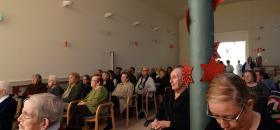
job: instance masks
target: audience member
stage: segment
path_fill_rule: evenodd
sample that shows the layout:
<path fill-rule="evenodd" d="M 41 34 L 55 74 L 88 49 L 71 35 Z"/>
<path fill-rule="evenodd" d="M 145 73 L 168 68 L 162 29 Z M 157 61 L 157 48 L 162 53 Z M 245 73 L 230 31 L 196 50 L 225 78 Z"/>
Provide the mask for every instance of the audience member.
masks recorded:
<path fill-rule="evenodd" d="M 142 96 L 147 96 L 152 97 L 151 92 L 155 92 L 156 90 L 155 84 L 153 78 L 152 79 L 149 75 L 149 68 L 147 67 L 143 67 L 142 70 L 142 74 L 137 83 L 135 89 L 135 93 L 138 94 L 138 103 L 137 101 L 138 105 L 139 113 L 139 118 L 143 118 L 144 116 L 144 114 L 142 110 Z"/>
<path fill-rule="evenodd" d="M 60 126 L 60 122 L 63 114 L 63 101 L 58 97 L 52 94 L 46 93 L 42 93 L 40 94 L 35 94 L 31 96 L 24 102 L 24 106 L 21 114 L 18 118 L 19 124 L 19 130 L 59 130 Z"/>
<path fill-rule="evenodd" d="M 160 69 L 159 72 L 159 77 L 155 80 L 156 88 L 156 95 L 160 97 L 159 99 L 159 103 L 161 103 L 163 99 L 164 98 L 162 98 L 165 92 L 165 89 L 169 87 L 171 87 L 170 81 L 168 79 L 164 70 L 162 69 Z"/>
<path fill-rule="evenodd" d="M 78 106 L 74 106 L 73 113 L 73 115 L 70 120 L 70 125 L 66 128 L 70 130 L 74 129 L 77 130 L 81 130 L 82 126 L 82 120 L 84 116 L 90 116 L 95 115 L 98 105 L 107 101 L 107 98 L 108 92 L 105 87 L 102 86 L 103 81 L 101 76 L 97 74 L 96 74 L 92 76 L 91 84 L 92 88 L 92 89 L 86 98 L 85 98 L 76 105 Z M 106 112 L 105 108 L 102 112 Z"/>
<path fill-rule="evenodd" d="M 47 88 L 45 84 L 42 83 L 42 79 L 41 75 L 37 74 L 33 74 L 35 75 L 32 75 L 31 85 L 28 86 L 23 94 L 23 98 L 29 97 L 30 96 L 34 94 L 47 92 Z"/>
<path fill-rule="evenodd" d="M 155 118 L 151 125 L 153 129 L 158 130 L 189 130 L 190 128 L 189 104 L 189 91 L 187 87 L 183 85 L 183 79 L 182 68 L 175 68 L 171 73 L 171 77 L 170 81 L 171 83 L 172 89 L 171 89 L 167 91 L 163 101 L 160 106 L 159 109 L 158 113 L 156 115 L 156 120 Z"/>
<path fill-rule="evenodd" d="M 269 89 L 262 83 L 257 83 L 256 80 L 256 75 L 254 71 L 252 70 L 246 70 L 244 74 L 244 80 L 246 84 L 246 87 L 249 93 L 250 97 L 250 98 L 255 100 L 254 110 L 257 112 L 262 113 L 260 114 L 265 114 L 266 112 L 267 99 L 270 93 Z"/>
<path fill-rule="evenodd" d="M 56 76 L 54 75 L 49 75 L 48 79 L 48 83 L 47 88 L 48 88 L 47 92 L 55 95 L 61 97 L 62 93 L 63 95 L 64 89 L 58 84 L 57 83 Z"/>
<path fill-rule="evenodd" d="M 125 111 L 127 98 L 128 97 L 133 95 L 134 88 L 133 84 L 129 81 L 128 74 L 129 73 L 123 72 L 121 76 L 121 79 L 122 83 L 119 83 L 115 89 L 112 94 L 112 96 L 116 96 L 118 100 L 119 101 L 113 101 L 115 105 L 118 104 L 119 104 L 119 107 L 120 113 L 123 113 L 124 109 Z M 113 100 L 113 97 L 112 98 Z"/>
<path fill-rule="evenodd" d="M 225 68 L 225 72 L 228 73 L 233 73 L 234 69 L 234 67 L 230 64 L 230 60 L 227 60 L 226 62 L 227 64 Z"/>
<path fill-rule="evenodd" d="M 78 73 L 74 72 L 73 72 L 69 74 L 68 79 L 68 85 L 65 91 L 62 96 L 63 101 L 67 103 L 71 103 L 69 102 L 76 100 L 81 99 L 82 95 L 82 91 L 83 91 L 81 83 L 79 82 L 80 80 L 80 75 Z"/>
<path fill-rule="evenodd" d="M 243 73 L 247 70 L 253 70 L 256 66 L 254 62 L 252 61 L 252 57 L 248 57 L 247 60 L 248 61 L 244 63 L 242 67 L 242 73 Z"/>
<path fill-rule="evenodd" d="M 92 88 L 91 85 L 91 80 L 89 75 L 84 75 L 82 78 L 82 86 L 83 90 L 82 94 L 82 98 L 85 98 L 89 92 L 90 92 Z"/>
<path fill-rule="evenodd" d="M 0 130 L 11 130 L 12 128 L 12 124 L 14 117 L 14 116 L 16 112 L 17 103 L 10 94 L 10 88 L 8 84 L 8 82 L 4 81 L 0 81 Z"/>
<path fill-rule="evenodd" d="M 236 74 L 241 77 L 242 77 L 242 65 L 240 64 L 240 60 L 238 60 L 238 64 L 236 66 Z"/>
<path fill-rule="evenodd" d="M 112 93 L 114 91 L 115 87 L 113 82 L 110 78 L 110 73 L 108 72 L 103 72 L 102 74 L 103 84 L 102 85 L 106 88 L 108 92 Z"/>
<path fill-rule="evenodd" d="M 242 79 L 238 76 L 230 73 L 226 73 L 215 77 L 210 83 L 206 95 L 206 99 L 208 104 L 207 115 L 213 118 L 210 121 L 205 129 L 206 130 L 276 130 L 280 129 L 279 125 L 276 124 L 270 117 L 266 115 L 262 115 L 254 111 L 253 112 L 254 101 L 250 98 L 247 88 L 246 90 L 246 85 Z"/>
<path fill-rule="evenodd" d="M 135 68 L 134 67 L 130 67 L 128 71 L 129 81 L 135 86 L 137 84 L 137 80 L 135 74 Z"/>
<path fill-rule="evenodd" d="M 269 76 L 261 70 L 257 70 L 255 71 L 256 77 L 257 84 L 258 83 L 262 83 L 271 91 L 276 91 L 278 90 L 273 80 L 269 78 Z"/>
<path fill-rule="evenodd" d="M 122 68 L 120 67 L 116 67 L 115 76 L 115 77 L 117 81 L 117 83 L 120 83 L 121 81 L 121 76 Z"/>

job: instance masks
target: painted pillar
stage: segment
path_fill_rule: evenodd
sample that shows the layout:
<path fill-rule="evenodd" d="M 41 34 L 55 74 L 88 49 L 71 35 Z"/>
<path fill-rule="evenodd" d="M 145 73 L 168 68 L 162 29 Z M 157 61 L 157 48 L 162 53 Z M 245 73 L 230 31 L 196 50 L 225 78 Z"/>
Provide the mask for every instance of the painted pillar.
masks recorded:
<path fill-rule="evenodd" d="M 199 82 L 203 74 L 203 70 L 201 69 L 200 64 L 209 63 L 210 58 L 212 55 L 214 47 L 214 22 L 212 4 L 212 0 L 187 0 L 187 4 L 189 8 L 191 21 L 190 25 L 189 44 L 189 62 L 192 67 L 193 65 L 193 71 L 192 76 L 194 83 L 190 87 L 190 118 L 191 130 L 204 130 L 208 122 L 208 118 L 206 115 L 206 103 L 205 94 L 208 86 L 207 82 Z"/>

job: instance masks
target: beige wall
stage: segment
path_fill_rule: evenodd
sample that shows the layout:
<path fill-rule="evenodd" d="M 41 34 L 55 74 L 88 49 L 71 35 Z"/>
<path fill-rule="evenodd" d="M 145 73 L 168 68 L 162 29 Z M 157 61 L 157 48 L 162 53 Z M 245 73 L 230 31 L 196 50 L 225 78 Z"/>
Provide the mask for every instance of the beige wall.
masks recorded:
<path fill-rule="evenodd" d="M 45 77 L 50 74 L 54 74 L 64 78 L 69 72 L 76 71 L 82 74 L 90 74 L 99 68 L 107 70 L 110 69 L 110 51 L 115 51 L 115 65 L 124 67 L 135 66 L 139 68 L 144 65 L 151 66 L 175 66 L 178 62 L 178 47 L 170 49 L 168 44 L 178 44 L 177 36 L 178 26 L 176 19 L 170 17 L 159 12 L 158 11 L 135 0 L 74 0 L 75 3 L 70 7 L 66 8 L 61 6 L 61 0 L 0 0 L 0 13 L 4 14 L 5 18 L 5 22 L 0 22 L 0 43 L 1 47 L 0 54 L 1 63 L 0 72 L 0 80 L 24 80 L 29 79 L 33 73 L 40 73 Z M 110 12 L 114 13 L 113 19 L 108 20 L 103 17 L 105 12 Z M 132 26 L 132 21 L 140 21 L 144 23 L 138 27 Z M 129 41 L 138 41 L 140 46 L 133 48 Z M 70 48 L 64 48 L 64 41 L 69 40 Z M 151 26 L 158 26 L 160 31 L 152 31 Z M 167 30 L 177 32 L 173 35 L 169 34 Z M 158 40 L 158 43 L 153 43 L 154 39 Z"/>
<path fill-rule="evenodd" d="M 280 0 L 251 0 L 253 1 L 235 2 L 237 3 L 224 4 L 218 7 L 215 13 L 215 34 L 216 32 L 215 40 L 218 41 L 221 39 L 225 41 L 232 40 L 240 40 L 247 39 L 248 44 L 247 49 L 247 56 L 256 57 L 257 54 L 253 52 L 253 48 L 264 48 L 267 50 L 263 54 L 263 61 L 265 65 L 280 65 L 280 61 L 278 57 L 278 54 L 280 46 L 279 42 L 280 40 L 280 28 L 274 28 L 273 25 L 280 25 Z M 256 26 L 263 26 L 263 29 L 256 29 Z M 180 24 L 179 24 L 180 28 L 186 28 Z M 183 57 L 181 51 L 179 57 Z M 182 39 L 182 37 L 179 37 L 179 39 Z M 179 44 L 182 44 L 180 40 Z M 182 36 L 181 33 L 179 36 Z"/>

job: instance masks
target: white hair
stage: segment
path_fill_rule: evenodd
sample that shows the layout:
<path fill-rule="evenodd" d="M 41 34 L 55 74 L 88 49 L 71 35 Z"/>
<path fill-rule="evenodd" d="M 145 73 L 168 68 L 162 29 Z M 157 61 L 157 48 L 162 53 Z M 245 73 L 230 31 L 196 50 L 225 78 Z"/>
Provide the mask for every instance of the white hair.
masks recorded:
<path fill-rule="evenodd" d="M 48 80 L 52 80 L 52 81 L 56 82 L 56 80 L 57 80 L 55 75 L 49 75 L 48 78 Z"/>
<path fill-rule="evenodd" d="M 50 124 L 53 124 L 57 122 L 60 122 L 61 119 L 63 114 L 64 105 L 62 99 L 52 94 L 48 93 L 43 93 L 39 94 L 35 94 L 31 96 L 28 100 L 31 102 L 29 103 L 33 103 L 37 110 L 34 111 L 37 113 L 38 119 L 40 119 L 47 118 L 50 122 Z"/>
<path fill-rule="evenodd" d="M 0 81 L 0 89 L 5 89 L 6 90 L 5 93 L 7 96 L 10 92 L 10 90 L 9 83 L 6 81 Z"/>

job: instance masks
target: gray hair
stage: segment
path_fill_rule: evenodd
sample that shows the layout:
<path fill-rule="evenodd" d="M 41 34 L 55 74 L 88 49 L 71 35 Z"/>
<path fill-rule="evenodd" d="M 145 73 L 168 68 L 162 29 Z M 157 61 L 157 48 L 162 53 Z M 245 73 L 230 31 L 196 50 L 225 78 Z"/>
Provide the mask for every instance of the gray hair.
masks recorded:
<path fill-rule="evenodd" d="M 10 91 L 9 83 L 6 81 L 0 81 L 0 89 L 5 89 L 6 91 L 5 90 L 5 95 L 8 95 L 9 94 L 11 90 Z"/>
<path fill-rule="evenodd" d="M 61 118 L 62 118 L 64 105 L 62 99 L 52 94 L 46 93 L 42 93 L 40 94 L 35 94 L 31 96 L 28 100 L 32 103 L 34 103 L 34 106 L 38 109 L 34 112 L 36 112 L 39 120 L 40 119 L 46 118 L 49 120 L 50 124 L 51 125 L 57 122 L 60 122 Z"/>

